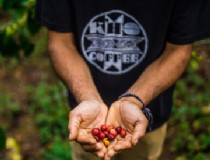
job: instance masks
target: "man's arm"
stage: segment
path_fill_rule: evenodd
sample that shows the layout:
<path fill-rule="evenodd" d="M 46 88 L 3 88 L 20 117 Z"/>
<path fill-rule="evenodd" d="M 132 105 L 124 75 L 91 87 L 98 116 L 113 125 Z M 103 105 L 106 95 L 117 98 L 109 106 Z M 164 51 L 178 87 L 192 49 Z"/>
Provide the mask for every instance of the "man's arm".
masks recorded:
<path fill-rule="evenodd" d="M 49 31 L 49 52 L 52 63 L 57 73 L 71 91 L 78 102 L 78 106 L 71 111 L 69 115 L 69 123 L 68 127 L 70 135 L 69 138 L 71 141 L 76 140 L 81 146 L 85 151 L 91 152 L 97 156 L 102 158 L 107 151 L 105 146 L 100 143 L 97 143 L 91 133 L 91 128 L 98 128 L 100 125 L 105 124 L 108 108 L 103 102 L 95 86 L 88 67 L 78 52 L 74 44 L 73 34 L 69 33 L 60 33 L 52 31 Z"/>
<path fill-rule="evenodd" d="M 136 82 L 129 88 L 128 92 L 134 93 L 140 97 L 141 97 L 143 101 L 147 104 L 153 99 L 172 85 L 181 75 L 184 71 L 190 59 L 192 50 L 192 46 L 191 44 L 187 45 L 176 45 L 168 43 L 167 43 L 163 54 L 147 68 L 146 69 Z M 136 101 L 141 106 L 143 105 L 138 102 L 134 98 L 125 98 L 127 99 L 131 99 Z"/>
<path fill-rule="evenodd" d="M 49 52 L 51 60 L 56 72 L 71 91 L 78 103 L 79 103 L 86 100 L 96 100 L 100 102 L 102 102 L 102 101 L 98 92 L 94 84 L 89 70 L 88 67 L 80 55 L 75 47 L 74 41 L 72 33 L 60 33 L 52 31 L 48 31 L 48 37 L 49 41 L 48 44 Z"/>
<path fill-rule="evenodd" d="M 172 85 L 178 79 L 185 69 L 191 57 L 192 45 L 175 45 L 167 43 L 163 54 L 147 68 L 134 84 L 129 88 L 128 92 L 134 93 L 140 97 L 141 97 L 143 101 L 147 104 L 153 99 L 161 93 Z M 112 104 L 107 117 L 108 124 L 116 124 L 125 128 L 129 131 L 127 135 L 124 140 L 119 140 L 115 145 L 111 145 L 108 149 L 108 152 L 105 157 L 105 160 L 109 160 L 116 154 L 120 151 L 131 148 L 138 143 L 138 140 L 144 136 L 147 128 L 148 122 L 141 109 L 143 106 L 139 101 L 132 97 L 124 97 Z"/>

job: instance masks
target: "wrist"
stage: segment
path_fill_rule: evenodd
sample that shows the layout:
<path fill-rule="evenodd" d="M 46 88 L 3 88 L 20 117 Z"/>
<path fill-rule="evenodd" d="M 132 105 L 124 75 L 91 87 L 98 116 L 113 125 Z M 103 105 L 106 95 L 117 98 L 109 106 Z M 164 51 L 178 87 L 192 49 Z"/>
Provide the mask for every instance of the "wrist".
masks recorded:
<path fill-rule="evenodd" d="M 145 108 L 146 105 L 145 104 L 143 100 L 137 95 L 133 93 L 129 92 L 125 92 L 125 93 L 119 96 L 118 99 L 122 99 L 126 100 L 126 99 L 134 103 L 142 109 Z"/>
<path fill-rule="evenodd" d="M 128 101 L 126 102 L 130 102 L 134 104 L 140 108 L 141 109 L 143 109 L 143 104 L 140 102 L 135 98 L 130 96 L 131 97 L 123 97 L 118 99 L 118 101 L 124 102 Z"/>
<path fill-rule="evenodd" d="M 137 104 L 138 107 L 139 105 L 143 107 L 141 107 L 143 114 L 144 112 L 145 117 L 147 118 L 149 123 L 148 126 L 148 131 L 151 131 L 152 130 L 153 118 L 152 112 L 151 112 L 149 108 L 147 108 L 145 104 L 141 98 L 135 94 L 133 93 L 127 92 L 123 94 L 118 97 L 118 100 L 121 100 L 119 99 L 124 100 L 122 99 L 126 100 L 126 99 L 131 101 L 131 99 L 133 103 Z"/>
<path fill-rule="evenodd" d="M 83 94 L 77 95 L 79 94 L 75 95 L 76 100 L 78 104 L 84 101 L 95 101 L 99 103 L 103 103 L 103 101 L 99 95 L 97 94 L 91 93 L 87 93 L 89 94 Z"/>

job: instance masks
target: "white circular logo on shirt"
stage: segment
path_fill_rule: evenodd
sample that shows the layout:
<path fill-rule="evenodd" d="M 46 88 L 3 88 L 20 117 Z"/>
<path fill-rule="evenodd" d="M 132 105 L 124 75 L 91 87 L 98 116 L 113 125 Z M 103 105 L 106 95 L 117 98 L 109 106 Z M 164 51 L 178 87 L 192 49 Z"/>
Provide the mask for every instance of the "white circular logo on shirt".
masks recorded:
<path fill-rule="evenodd" d="M 119 75 L 128 72 L 140 64 L 146 55 L 148 47 L 148 39 L 145 31 L 141 24 L 132 16 L 122 11 L 118 10 L 111 10 L 111 11 L 100 14 L 92 18 L 89 23 L 85 27 L 83 32 L 81 41 L 83 53 L 88 62 L 89 62 L 102 72 L 109 74 L 115 75 Z"/>

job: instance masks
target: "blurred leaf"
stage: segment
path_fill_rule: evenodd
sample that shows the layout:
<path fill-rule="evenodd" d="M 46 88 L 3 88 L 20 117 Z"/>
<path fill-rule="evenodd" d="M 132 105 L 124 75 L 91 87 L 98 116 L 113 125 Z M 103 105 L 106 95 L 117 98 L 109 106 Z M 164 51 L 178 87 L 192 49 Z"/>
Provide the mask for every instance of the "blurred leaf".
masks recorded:
<path fill-rule="evenodd" d="M 206 106 L 201 107 L 201 113 L 204 114 L 210 114 L 210 105 Z"/>
<path fill-rule="evenodd" d="M 173 146 L 174 146 L 176 150 L 181 150 L 184 146 L 184 144 L 180 138 L 176 138 L 173 142 Z"/>
<path fill-rule="evenodd" d="M 9 159 L 14 160 L 22 160 L 22 157 L 20 151 L 20 147 L 16 140 L 13 138 L 8 138 L 6 142 L 6 146 L 7 150 L 8 150 L 10 151 L 7 156 L 8 156 Z"/>
<path fill-rule="evenodd" d="M 2 6 L 5 12 L 10 15 L 10 17 L 6 17 L 7 19 L 7 23 L 1 25 L 0 28 L 1 32 L 0 33 L 0 41 L 4 41 L 0 43 L 0 54 L 3 56 L 10 56 L 19 57 L 19 53 L 23 51 L 24 52 L 24 56 L 26 56 L 30 55 L 33 51 L 35 47 L 31 40 L 34 37 L 31 37 L 30 33 L 33 35 L 37 33 L 40 30 L 41 26 L 34 22 L 33 17 L 35 0 L 0 0 L 0 5 L 2 2 Z M 23 45 L 22 43 L 22 39 L 21 35 L 24 35 L 26 40 L 23 41 L 28 42 Z M 28 35 L 25 34 L 28 33 Z"/>
<path fill-rule="evenodd" d="M 209 158 L 209 156 L 205 156 L 205 153 L 197 153 L 197 154 L 192 156 L 193 160 L 208 160 Z"/>
<path fill-rule="evenodd" d="M 205 134 L 203 133 L 199 135 L 198 139 L 202 148 L 203 149 L 204 149 L 210 146 L 210 135 L 209 134 Z"/>
<path fill-rule="evenodd" d="M 22 48 L 24 52 L 25 57 L 26 56 L 29 56 L 32 52 L 33 51 L 35 46 L 34 45 L 32 42 L 30 42 L 27 36 L 23 34 L 22 34 L 19 36 L 20 40 L 19 44 L 21 49 Z"/>
<path fill-rule="evenodd" d="M 6 10 L 10 8 L 12 8 L 12 7 L 16 0 L 10 1 L 12 0 L 8 1 L 3 0 L 2 8 Z"/>
<path fill-rule="evenodd" d="M 188 77 L 189 82 L 191 82 L 195 84 L 197 86 L 203 86 L 205 83 L 205 81 L 201 75 L 197 74 L 190 74 Z"/>
<path fill-rule="evenodd" d="M 191 112 L 193 116 L 195 116 L 199 114 L 200 114 L 200 108 L 196 107 L 198 106 L 195 106 L 191 107 Z"/>
<path fill-rule="evenodd" d="M 176 160 L 188 160 L 187 157 L 183 156 L 180 156 L 175 159 Z"/>
<path fill-rule="evenodd" d="M 27 25 L 28 29 L 32 35 L 36 34 L 41 28 L 41 25 L 40 24 L 35 22 L 34 17 L 34 12 L 33 14 L 34 11 L 35 10 L 31 11 L 30 10 L 29 14 L 27 22 L 28 22 Z"/>
<path fill-rule="evenodd" d="M 197 61 L 196 60 L 192 60 L 190 64 L 191 68 L 195 71 L 197 71 L 199 69 L 199 65 Z"/>
<path fill-rule="evenodd" d="M 0 51 L 2 55 L 8 57 L 12 56 L 16 56 L 17 58 L 18 54 L 19 47 L 16 43 L 15 40 L 11 37 L 6 37 L 4 41 L 0 46 L 1 46 Z"/>
<path fill-rule="evenodd" d="M 3 5 L 3 1 L 5 0 L 0 0 L 0 7 L 1 9 Z"/>
<path fill-rule="evenodd" d="M 2 150 L 6 148 L 6 136 L 3 130 L 0 128 L 0 150 Z"/>
<path fill-rule="evenodd" d="M 18 22 L 18 19 L 22 17 L 24 15 L 25 11 L 25 9 L 23 8 L 18 8 L 11 12 L 12 14 L 12 20 L 15 21 L 17 20 Z"/>

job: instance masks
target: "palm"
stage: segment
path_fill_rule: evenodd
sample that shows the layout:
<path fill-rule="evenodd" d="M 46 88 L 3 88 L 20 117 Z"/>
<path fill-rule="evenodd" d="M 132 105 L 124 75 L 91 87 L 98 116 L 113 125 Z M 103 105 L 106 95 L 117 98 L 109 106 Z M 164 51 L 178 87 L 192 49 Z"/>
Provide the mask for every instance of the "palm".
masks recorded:
<path fill-rule="evenodd" d="M 91 133 L 92 128 L 100 127 L 101 125 L 105 123 L 105 119 L 107 114 L 107 107 L 103 106 L 102 107 L 98 107 L 99 104 L 90 102 L 86 103 L 81 105 L 81 108 L 79 105 L 76 111 L 76 112 L 80 112 L 78 113 L 79 117 L 80 115 L 81 121 L 79 129 L 78 139 L 80 139 L 80 137 L 93 138 L 92 134 Z"/>
<path fill-rule="evenodd" d="M 136 142 L 141 135 L 139 134 L 144 134 L 146 130 L 147 124 L 147 120 L 140 108 L 134 104 L 126 101 L 122 102 L 118 101 L 113 104 L 112 105 L 110 109 L 108 114 L 107 123 L 111 124 L 115 126 L 120 126 L 126 129 L 127 130 L 127 134 L 125 138 L 121 138 L 120 136 L 117 136 L 117 140 L 110 145 L 108 149 L 108 155 L 112 156 L 118 152 L 118 151 L 131 148 L 132 146 L 136 144 Z"/>
<path fill-rule="evenodd" d="M 105 146 L 98 144 L 94 138 L 91 133 L 92 128 L 100 127 L 101 125 L 105 123 L 105 121 L 107 114 L 107 107 L 102 103 L 100 103 L 96 101 L 85 101 L 80 104 L 73 110 L 70 112 L 69 121 L 69 128 L 71 136 L 70 135 L 70 140 L 75 140 L 79 143 L 80 143 L 83 149 L 90 152 L 94 152 L 97 156 L 101 156 L 102 157 L 106 151 L 106 150 Z M 96 150 L 97 146 L 101 146 L 100 150 Z"/>

